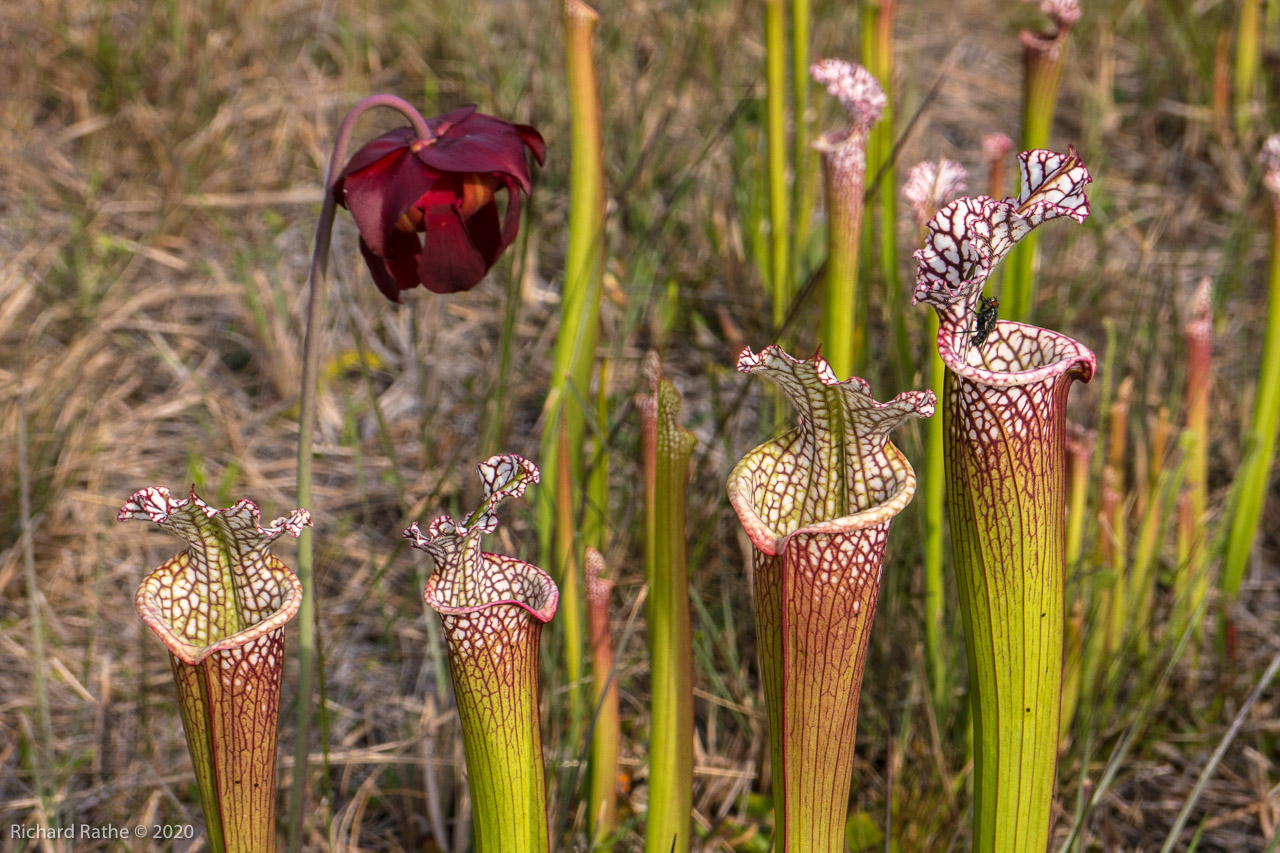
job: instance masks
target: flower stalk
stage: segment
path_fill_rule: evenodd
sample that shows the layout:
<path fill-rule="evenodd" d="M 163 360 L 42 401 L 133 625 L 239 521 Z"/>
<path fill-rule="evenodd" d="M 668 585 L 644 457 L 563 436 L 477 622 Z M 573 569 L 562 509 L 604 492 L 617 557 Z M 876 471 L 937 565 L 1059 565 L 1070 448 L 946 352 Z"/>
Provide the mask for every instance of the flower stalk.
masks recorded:
<path fill-rule="evenodd" d="M 400 291 L 422 284 L 435 292 L 453 292 L 474 286 L 514 238 L 519 223 L 520 193 L 530 189 L 525 147 L 541 162 L 545 152 L 540 135 L 531 127 L 511 124 L 466 107 L 427 122 L 406 100 L 382 93 L 361 99 L 345 116 L 338 131 L 328 169 L 311 266 L 299 409 L 297 491 L 299 503 L 310 506 L 320 351 L 320 322 L 326 301 L 328 257 L 337 204 L 350 208 L 361 233 L 360 248 L 374 281 L 389 300 L 400 302 Z M 294 853 L 300 848 L 307 793 L 311 720 L 316 669 L 313 546 L 310 530 L 304 530 L 298 541 L 298 574 L 303 590 L 299 629 L 299 696 L 289 828 L 289 850 Z M 372 141 L 345 163 L 355 123 L 363 113 L 378 106 L 398 110 L 411 124 Z M 505 221 L 499 226 L 494 191 L 501 182 L 509 193 Z"/>
<path fill-rule="evenodd" d="M 356 121 L 365 111 L 381 106 L 396 109 L 404 115 L 423 139 L 430 135 L 426 123 L 413 107 L 398 97 L 387 95 L 374 95 L 361 100 L 344 118 L 339 128 L 330 160 L 321 212 L 318 220 L 308 288 L 309 292 L 301 378 L 296 486 L 298 502 L 304 506 L 312 505 L 312 466 L 320 351 L 320 326 L 327 294 L 327 274 L 330 243 L 337 202 L 336 188 Z M 313 570 L 313 543 L 310 529 L 305 529 L 297 538 L 297 573 L 303 592 L 300 610 L 298 643 L 299 677 L 294 760 L 289 821 L 289 850 L 294 853 L 300 848 L 308 785 L 311 728 L 316 667 L 315 627 L 316 615 Z"/>
<path fill-rule="evenodd" d="M 268 550 L 271 542 L 285 531 L 296 537 L 311 521 L 302 508 L 262 528 L 258 506 L 245 499 L 226 509 L 211 508 L 192 490 L 188 499 L 173 499 L 167 489 L 155 487 L 136 492 L 121 508 L 117 520 L 148 520 L 188 542 L 189 547 L 144 578 L 134 599 L 138 614 L 169 650 L 187 744 L 195 768 L 211 848 L 219 853 L 269 853 L 276 849 L 275 814 L 277 726 L 284 661 L 284 625 L 298 613 L 304 594 L 299 578 Z"/>
<path fill-rule="evenodd" d="M 825 85 L 829 94 L 840 102 L 847 114 L 848 124 L 844 129 L 823 133 L 813 145 L 821 153 L 826 200 L 828 248 L 822 336 L 824 354 L 838 377 L 850 377 L 861 352 L 865 335 L 864 312 L 858 310 L 859 253 L 861 241 L 867 161 L 868 134 L 881 115 L 887 101 L 883 91 L 870 72 L 860 66 L 839 60 L 822 60 L 809 69 L 814 81 Z"/>
<path fill-rule="evenodd" d="M 1097 360 L 1086 347 L 1060 333 L 1010 321 L 999 321 L 985 338 L 972 332 L 975 310 L 993 266 L 1025 235 L 1045 221 L 1064 216 L 1083 222 L 1089 211 L 1083 188 L 1091 178 L 1073 148 L 1066 156 L 1043 150 L 1020 154 L 1022 189 L 1017 199 L 962 198 L 942 209 L 931 221 L 925 247 L 915 253 L 919 264 L 914 297 L 939 313 L 938 350 L 948 370 L 943 401 L 947 491 L 954 558 L 968 653 L 975 743 L 973 850 L 982 853 L 1047 849 L 1059 737 L 1064 632 L 1066 401 L 1071 382 L 1092 377 Z"/>
<path fill-rule="evenodd" d="M 800 425 L 751 451 L 739 461 L 728 478 L 728 497 L 753 546 L 754 608 L 770 731 L 775 821 L 774 850 L 780 853 L 834 853 L 845 850 L 844 832 L 853 764 L 858 700 L 890 520 L 910 502 L 917 480 L 903 454 L 887 440 L 889 432 L 910 417 L 930 417 L 936 400 L 929 391 L 907 391 L 885 404 L 875 402 L 866 382 L 856 377 L 840 381 L 820 354 L 801 362 L 772 345 L 758 355 L 746 348 L 739 357 L 738 370 L 767 376 L 792 400 Z"/>
<path fill-rule="evenodd" d="M 1021 141 L 1022 150 L 1043 149 L 1048 147 L 1066 59 L 1069 32 L 1081 15 L 1079 0 L 1039 0 L 1040 9 L 1050 20 L 1050 28 L 1039 32 L 1025 30 L 1020 33 L 1023 50 L 1023 125 Z M 1006 279 L 1004 313 L 1012 319 L 1030 320 L 1034 309 L 1038 235 L 1031 233 L 1011 252 Z"/>
<path fill-rule="evenodd" d="M 645 853 L 684 853 L 690 849 L 693 760 L 693 660 L 686 547 L 686 490 L 689 463 L 696 438 L 679 424 L 681 397 L 673 385 L 662 377 L 659 357 L 651 350 L 643 367 L 652 393 L 637 400 L 642 422 L 645 487 L 646 577 L 649 586 L 647 618 L 652 690 L 649 790 Z"/>
<path fill-rule="evenodd" d="M 476 853 L 546 853 L 549 849 L 545 776 L 542 752 L 538 691 L 538 650 L 541 627 L 555 615 L 559 594 L 553 579 L 537 567 L 514 558 L 480 551 L 481 537 L 497 530 L 496 510 L 502 503 L 521 496 L 528 485 L 539 482 L 538 468 L 515 454 L 490 457 L 477 467 L 485 488 L 482 505 L 463 522 L 444 515 L 433 521 L 424 535 L 416 521 L 403 534 L 413 547 L 430 553 L 436 566 L 424 589 L 424 602 L 439 614 L 448 642 L 450 671 L 462 724 Z"/>
<path fill-rule="evenodd" d="M 1264 182 L 1272 201 L 1267 322 L 1250 426 L 1245 439 L 1245 456 L 1237 474 L 1222 572 L 1223 604 L 1228 613 L 1237 598 L 1262 514 L 1276 446 L 1277 423 L 1280 419 L 1280 136 L 1272 136 L 1265 143 L 1261 157 L 1264 173 Z"/>

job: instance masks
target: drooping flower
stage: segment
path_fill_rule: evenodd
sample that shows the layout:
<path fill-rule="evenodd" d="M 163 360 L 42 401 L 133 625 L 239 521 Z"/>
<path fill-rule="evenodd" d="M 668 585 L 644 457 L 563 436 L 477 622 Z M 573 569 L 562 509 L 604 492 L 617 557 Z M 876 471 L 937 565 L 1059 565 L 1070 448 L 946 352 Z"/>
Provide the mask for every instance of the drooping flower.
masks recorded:
<path fill-rule="evenodd" d="M 149 520 L 190 543 L 188 549 L 162 564 L 144 579 L 134 599 L 139 615 L 169 650 L 187 744 L 195 769 L 212 849 L 248 853 L 275 850 L 276 747 L 281 681 L 284 665 L 284 626 L 298 611 L 304 593 L 299 579 L 267 548 L 284 531 L 296 537 L 311 519 L 303 508 L 262 528 L 258 506 L 245 499 L 226 509 L 211 508 L 192 490 L 188 500 L 174 499 L 166 488 L 153 487 L 134 493 L 119 512 L 117 520 Z"/>
<path fill-rule="evenodd" d="M 1011 850 L 1042 850 L 1047 848 L 1059 736 L 1064 645 L 1066 400 L 1073 381 L 1089 381 L 1097 362 L 1091 350 L 1059 332 L 1001 319 L 983 337 L 972 334 L 976 306 L 994 265 L 1037 225 L 1062 215 L 1082 222 L 1089 210 L 1083 187 L 1092 179 L 1073 148 L 1065 155 L 1039 149 L 1019 154 L 1022 189 L 1018 197 L 997 201 L 985 196 L 959 199 L 938 212 L 930 223 L 924 248 L 915 253 L 919 265 L 913 301 L 931 304 L 939 316 L 938 351 L 947 368 L 943 400 L 947 503 L 951 510 L 952 546 L 968 653 L 975 740 L 975 811 L 972 849 L 977 853 Z"/>
<path fill-rule="evenodd" d="M 497 530 L 497 506 L 520 495 L 541 476 L 536 466 L 517 455 L 499 455 L 477 466 L 485 488 L 482 506 L 461 522 L 446 515 L 433 520 L 424 536 L 416 521 L 403 534 L 413 547 L 428 552 L 437 564 L 424 589 L 424 602 L 439 614 L 448 641 L 450 669 L 462 725 L 477 850 L 499 850 L 514 853 L 546 853 L 549 844 L 538 696 L 538 650 L 541 627 L 555 615 L 560 594 L 549 574 L 519 559 L 480 551 L 481 537 Z"/>
<path fill-rule="evenodd" d="M 400 292 L 421 285 L 438 294 L 465 291 L 477 284 L 517 235 L 522 195 L 531 192 L 531 178 L 525 154 L 526 147 L 541 164 L 546 156 L 542 137 L 532 126 L 515 124 L 476 111 L 474 106 L 466 106 L 425 122 L 431 135 L 421 139 L 410 126 L 393 130 L 364 145 L 349 161 L 333 187 L 337 201 L 350 210 L 360 232 L 360 250 L 379 289 L 391 300 L 400 303 Z M 506 210 L 500 221 L 496 191 L 506 188 Z"/>
<path fill-rule="evenodd" d="M 821 355 L 800 362 L 772 345 L 758 354 L 744 349 L 738 360 L 739 371 L 764 375 L 779 386 L 795 406 L 800 425 L 747 453 L 730 473 L 727 488 L 730 501 L 753 547 L 754 608 L 768 716 L 775 797 L 775 852 L 780 853 L 837 853 L 846 849 L 844 831 L 852 772 L 859 696 L 890 522 L 913 498 L 916 477 L 904 455 L 889 440 L 889 432 L 909 418 L 932 416 L 936 399 L 931 391 L 907 391 L 884 404 L 874 401 L 867 383 L 856 376 L 841 382 Z"/>

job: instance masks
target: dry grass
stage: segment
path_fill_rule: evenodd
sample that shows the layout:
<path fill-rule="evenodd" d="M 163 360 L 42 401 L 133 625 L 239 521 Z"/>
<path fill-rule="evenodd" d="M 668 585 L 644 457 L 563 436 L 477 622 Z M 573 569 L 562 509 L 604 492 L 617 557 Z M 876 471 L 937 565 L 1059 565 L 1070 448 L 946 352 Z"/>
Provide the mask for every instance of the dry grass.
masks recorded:
<path fill-rule="evenodd" d="M 366 280 L 348 218 L 338 224 L 316 471 L 317 560 L 326 666 L 332 830 L 313 825 L 311 850 L 429 850 L 430 822 L 453 813 L 463 780 L 456 718 L 439 692 L 420 597 L 422 564 L 396 544 L 407 521 L 464 505 L 492 403 L 507 277 L 519 275 L 520 298 L 501 449 L 534 455 L 557 306 L 566 202 L 567 124 L 554 3 L 334 5 L 310 1 L 187 3 L 0 1 L 0 387 L 0 850 L 17 849 L 7 825 L 202 823 L 164 656 L 130 606 L 140 575 L 175 552 L 175 542 L 112 519 L 134 489 L 196 482 L 211 503 L 251 496 L 270 518 L 291 510 L 304 286 L 327 149 L 343 111 L 366 92 L 393 91 L 434 111 L 467 102 L 544 129 L 551 153 L 535 194 L 526 252 L 471 293 L 440 300 L 416 291 L 394 311 Z M 650 333 L 651 290 L 679 282 L 682 310 L 663 355 L 700 443 L 690 498 L 699 691 L 696 821 L 717 830 L 716 850 L 761 825 L 761 810 L 750 800 L 767 751 L 737 527 L 722 496 L 725 474 L 740 453 L 764 437 L 753 391 L 737 409 L 736 347 L 769 341 L 747 210 L 758 190 L 759 19 L 754 3 L 709 1 L 604 7 L 600 34 L 611 198 L 609 283 L 601 350 L 615 360 L 613 547 L 619 625 L 627 624 L 643 582 L 633 513 L 638 455 L 634 424 L 623 416 Z M 1202 49 L 1226 16 L 1217 6 L 1194 28 L 1152 1 L 1091 10 L 1077 37 L 1055 138 L 1078 143 L 1096 178 L 1089 227 L 1045 234 L 1044 314 L 1102 352 L 1106 317 L 1120 338 L 1111 380 L 1135 376 L 1137 441 L 1159 405 L 1180 412 L 1181 322 L 1195 281 L 1215 276 L 1218 313 L 1210 482 L 1218 511 L 1240 455 L 1238 435 L 1260 349 L 1265 248 L 1250 170 L 1257 139 L 1232 140 L 1215 131 Z M 1238 655 L 1226 662 L 1210 646 L 1175 666 L 1166 692 L 1150 691 L 1157 668 L 1133 666 L 1081 730 L 1094 733 L 1087 758 L 1079 734 L 1060 762 L 1061 839 L 1125 729 L 1138 735 L 1087 826 L 1090 850 L 1156 851 L 1239 705 L 1274 652 L 1280 597 L 1275 486 L 1260 553 L 1237 613 Z M 892 777 L 895 833 L 901 851 L 964 849 L 963 732 L 956 719 L 931 720 L 922 681 L 913 514 L 899 520 L 863 699 L 855 805 L 879 818 Z M 1018 135 L 1018 56 L 1012 19 L 975 0 L 919 0 L 899 12 L 906 117 L 942 70 L 947 75 L 904 149 L 904 162 L 941 155 L 964 161 L 981 187 L 979 136 L 995 129 Z M 1264 692 L 1200 800 L 1181 844 L 1203 822 L 1199 851 L 1261 851 L 1280 821 L 1279 692 Z M 30 530 L 45 628 L 52 751 L 40 751 L 18 505 L 18 419 L 29 433 Z M 640 617 L 619 652 L 627 768 L 636 775 L 631 806 L 642 807 L 647 673 Z M 857 53 L 853 11 L 818 3 L 817 55 Z M 551 724 L 555 814 L 562 814 L 577 752 Z M 510 552 L 532 553 L 527 511 L 508 524 Z M 1075 393 L 1076 419 L 1096 423 L 1099 382 Z M 561 677 L 546 659 L 550 719 L 559 719 Z M 287 671 L 281 744 L 291 744 L 293 670 Z M 892 395 L 886 368 L 868 368 L 880 397 Z M 41 804 L 33 767 L 52 794 Z M 358 371 L 357 341 L 372 369 Z M 375 403 L 391 439 L 386 453 Z"/>

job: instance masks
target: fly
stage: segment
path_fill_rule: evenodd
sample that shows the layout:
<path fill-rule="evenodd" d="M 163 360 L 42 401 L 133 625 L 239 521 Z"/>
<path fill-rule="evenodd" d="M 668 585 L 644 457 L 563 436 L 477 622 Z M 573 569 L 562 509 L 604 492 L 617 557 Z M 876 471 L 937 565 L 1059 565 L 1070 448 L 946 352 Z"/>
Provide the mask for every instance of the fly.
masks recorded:
<path fill-rule="evenodd" d="M 979 347 L 983 345 L 994 330 L 998 319 L 998 299 L 994 297 L 988 297 L 982 296 L 980 300 L 980 307 L 974 311 L 976 319 L 974 325 L 965 330 L 965 334 L 970 334 L 970 346 Z"/>

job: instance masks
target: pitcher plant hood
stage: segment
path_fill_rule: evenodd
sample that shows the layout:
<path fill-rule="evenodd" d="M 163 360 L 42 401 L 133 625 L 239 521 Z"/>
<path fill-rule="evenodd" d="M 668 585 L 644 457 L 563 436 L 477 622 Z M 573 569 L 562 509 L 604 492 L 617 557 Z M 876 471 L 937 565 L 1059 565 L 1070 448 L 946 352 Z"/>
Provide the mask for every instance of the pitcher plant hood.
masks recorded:
<path fill-rule="evenodd" d="M 745 348 L 738 360 L 738 371 L 762 374 L 777 384 L 794 404 L 800 425 L 749 452 L 732 470 L 728 483 L 729 499 L 753 545 L 765 554 L 780 555 L 788 539 L 798 533 L 835 533 L 866 528 L 889 520 L 910 502 L 915 486 L 915 475 L 902 453 L 888 441 L 889 432 L 910 417 L 929 417 L 937 401 L 931 391 L 907 391 L 885 404 L 874 401 L 868 384 L 858 376 L 840 382 L 820 353 L 805 361 L 795 359 L 776 346 L 769 346 L 757 354 Z"/>
<path fill-rule="evenodd" d="M 937 311 L 941 323 L 936 346 L 945 365 L 958 375 L 999 387 L 1025 386 L 1068 370 L 1084 382 L 1091 377 L 1097 363 L 1091 351 L 1066 336 L 1025 324 L 1000 320 L 984 345 L 972 346 L 969 332 L 985 285 L 994 268 L 1022 237 L 1044 222 L 1064 216 L 1082 223 L 1090 212 L 1084 187 L 1093 180 L 1073 147 L 1065 155 L 1040 149 L 1019 154 L 1022 190 L 1018 196 L 997 201 L 986 196 L 960 198 L 941 209 L 929 223 L 924 247 L 914 253 L 919 264 L 912 303 L 926 302 Z"/>

